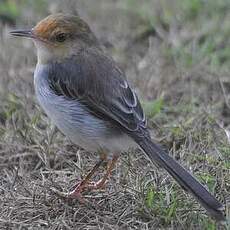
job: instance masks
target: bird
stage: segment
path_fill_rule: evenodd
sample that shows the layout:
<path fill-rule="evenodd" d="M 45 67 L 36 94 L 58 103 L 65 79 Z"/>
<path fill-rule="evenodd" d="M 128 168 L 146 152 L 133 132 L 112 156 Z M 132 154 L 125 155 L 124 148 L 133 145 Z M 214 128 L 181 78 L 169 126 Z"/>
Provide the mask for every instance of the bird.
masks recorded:
<path fill-rule="evenodd" d="M 78 16 L 68 14 L 58 13 L 50 15 L 36 24 L 32 29 L 10 31 L 11 35 L 32 39 L 37 49 L 37 63 L 34 74 L 34 81 L 35 93 L 39 103 L 52 122 L 75 144 L 90 152 L 98 152 L 99 160 L 85 178 L 78 182 L 73 190 L 68 193 L 68 198 L 80 198 L 84 191 L 102 188 L 107 181 L 121 153 L 126 151 L 131 147 L 137 147 L 155 164 L 165 169 L 178 183 L 184 190 L 192 194 L 197 201 L 204 207 L 209 215 L 218 221 L 225 220 L 223 205 L 191 174 L 172 157 L 162 146 L 151 139 L 150 132 L 147 126 L 147 120 L 137 95 L 128 82 L 125 74 L 111 56 L 106 53 L 99 41 L 87 23 Z M 95 183 L 90 180 L 103 163 L 108 161 L 107 168 L 101 179 Z"/>

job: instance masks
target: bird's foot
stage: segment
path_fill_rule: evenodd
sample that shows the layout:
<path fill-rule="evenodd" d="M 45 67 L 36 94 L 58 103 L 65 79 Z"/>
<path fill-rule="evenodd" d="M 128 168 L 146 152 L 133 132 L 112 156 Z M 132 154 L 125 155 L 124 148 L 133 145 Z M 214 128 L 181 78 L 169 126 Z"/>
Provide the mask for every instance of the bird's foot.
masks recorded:
<path fill-rule="evenodd" d="M 107 180 L 111 174 L 112 169 L 114 168 L 115 164 L 118 159 L 118 155 L 114 155 L 112 160 L 108 165 L 105 175 L 101 179 L 96 182 L 90 182 L 91 177 L 102 163 L 103 161 L 103 159 L 98 162 L 94 167 L 82 181 L 78 182 L 75 186 L 74 190 L 68 193 L 65 193 L 57 190 L 53 188 L 52 191 L 57 195 L 63 198 L 77 198 L 81 203 L 85 203 L 83 198 L 82 196 L 82 192 L 95 190 L 102 189 L 105 187 Z"/>
<path fill-rule="evenodd" d="M 83 192 L 95 190 L 101 189 L 105 187 L 106 182 L 107 181 L 103 178 L 98 181 L 94 182 L 87 182 L 86 184 L 84 180 L 80 182 L 75 185 L 75 189 L 72 191 L 68 193 L 68 198 L 77 198 L 83 200 L 82 193 Z"/>
<path fill-rule="evenodd" d="M 85 203 L 84 200 L 83 195 L 82 197 L 82 193 L 84 190 L 84 186 L 81 185 L 81 182 L 79 182 L 72 191 L 68 192 L 63 192 L 59 190 L 58 190 L 55 188 L 51 188 L 51 191 L 57 195 L 58 196 L 62 198 L 70 199 L 75 198 L 77 198 L 78 199 L 80 203 Z"/>
<path fill-rule="evenodd" d="M 95 182 L 90 182 L 87 186 L 87 190 L 93 190 L 104 189 L 106 185 L 107 182 L 108 181 L 103 178 Z"/>
<path fill-rule="evenodd" d="M 82 192 L 95 190 L 102 189 L 105 187 L 107 180 L 106 180 L 103 178 L 95 182 L 89 182 L 86 184 L 82 182 L 84 181 L 78 182 L 75 186 L 75 187 L 72 191 L 68 192 L 63 192 L 58 190 L 54 188 L 51 188 L 52 192 L 53 192 L 60 197 L 65 198 L 76 198 L 78 199 L 80 203 L 85 203 L 84 199 L 82 195 Z"/>

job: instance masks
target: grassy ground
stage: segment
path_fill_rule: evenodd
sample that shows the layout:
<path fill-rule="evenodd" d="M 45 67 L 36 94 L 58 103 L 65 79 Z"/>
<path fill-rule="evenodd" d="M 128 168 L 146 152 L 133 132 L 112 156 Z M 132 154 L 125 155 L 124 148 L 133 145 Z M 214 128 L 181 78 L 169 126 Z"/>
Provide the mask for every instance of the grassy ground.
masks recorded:
<path fill-rule="evenodd" d="M 230 175 L 230 75 L 230 4 L 228 0 L 213 1 L 189 0 L 146 0 L 141 3 L 137 0 L 105 0 L 91 1 L 87 0 L 50 1 L 10 0 L 0 2 L 0 159 L 0 229 L 214 229 L 229 229 Z M 98 157 L 96 153 L 87 153 L 75 146 L 58 131 L 53 132 L 53 128 L 34 98 L 33 79 L 33 72 L 36 61 L 35 49 L 30 41 L 10 38 L 7 32 L 14 27 L 29 27 L 51 12 L 61 11 L 78 13 L 88 22 L 108 51 L 120 64 L 141 98 L 152 129 L 153 138 L 168 148 L 173 156 L 194 174 L 225 205 L 228 222 L 224 224 L 218 224 L 206 216 L 205 212 L 190 195 L 185 193 L 163 170 L 155 168 L 141 152 L 137 151 L 123 154 L 105 190 L 84 194 L 87 202 L 84 206 L 75 200 L 64 200 L 54 195 L 51 190 L 52 187 L 69 191 L 77 180 L 81 179 L 95 163 Z"/>

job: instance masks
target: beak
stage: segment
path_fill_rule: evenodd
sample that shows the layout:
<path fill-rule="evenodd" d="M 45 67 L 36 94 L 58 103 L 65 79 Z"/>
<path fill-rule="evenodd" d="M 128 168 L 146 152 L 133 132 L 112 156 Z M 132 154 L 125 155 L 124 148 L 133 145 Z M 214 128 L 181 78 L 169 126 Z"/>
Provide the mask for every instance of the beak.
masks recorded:
<path fill-rule="evenodd" d="M 13 30 L 15 31 L 11 31 L 10 34 L 14 36 L 21 37 L 34 38 L 34 36 L 32 32 L 32 30 Z"/>

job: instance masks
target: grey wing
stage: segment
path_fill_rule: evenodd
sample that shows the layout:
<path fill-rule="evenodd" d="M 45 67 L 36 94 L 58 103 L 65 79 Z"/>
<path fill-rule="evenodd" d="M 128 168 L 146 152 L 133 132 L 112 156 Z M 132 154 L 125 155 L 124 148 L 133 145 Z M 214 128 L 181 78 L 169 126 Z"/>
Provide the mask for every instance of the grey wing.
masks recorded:
<path fill-rule="evenodd" d="M 57 95 L 61 95 L 71 100 L 78 100 L 87 108 L 89 112 L 102 119 L 110 120 L 128 131 L 135 131 L 141 128 L 146 130 L 146 119 L 143 110 L 136 94 L 130 87 L 122 72 L 116 65 L 116 63 L 102 53 L 92 52 L 83 52 L 82 54 L 67 60 L 63 63 L 53 63 L 49 75 L 49 82 L 50 86 Z"/>

